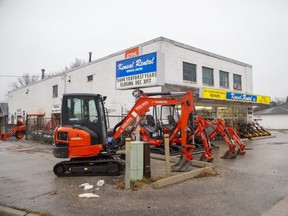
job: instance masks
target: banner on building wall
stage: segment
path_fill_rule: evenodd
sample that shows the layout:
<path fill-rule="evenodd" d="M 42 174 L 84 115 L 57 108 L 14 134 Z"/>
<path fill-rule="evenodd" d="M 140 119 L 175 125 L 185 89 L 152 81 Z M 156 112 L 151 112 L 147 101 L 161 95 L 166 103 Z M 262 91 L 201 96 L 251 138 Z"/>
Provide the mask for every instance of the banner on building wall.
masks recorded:
<path fill-rule="evenodd" d="M 271 98 L 268 96 L 259 96 L 258 94 L 257 99 L 257 103 L 268 104 L 270 104 Z"/>
<path fill-rule="evenodd" d="M 135 88 L 156 86 L 163 82 L 163 76 L 158 70 L 162 70 L 159 66 L 159 53 L 154 52 L 156 53 L 152 53 L 131 58 L 119 61 L 116 62 L 116 89 L 126 89 Z"/>
<path fill-rule="evenodd" d="M 50 113 L 56 114 L 61 113 L 61 104 L 56 104 L 58 105 L 52 105 L 52 112 Z"/>
<path fill-rule="evenodd" d="M 211 89 L 207 88 L 203 88 L 202 97 L 204 98 L 215 99 L 222 100 L 226 100 L 226 92 L 225 90 Z"/>
<path fill-rule="evenodd" d="M 257 95 L 247 94 L 232 92 L 224 90 L 207 88 L 202 88 L 202 94 L 200 94 L 200 97 L 208 99 L 224 100 L 231 101 L 249 102 L 253 103 L 270 104 L 270 97 L 268 96 L 261 96 Z"/>

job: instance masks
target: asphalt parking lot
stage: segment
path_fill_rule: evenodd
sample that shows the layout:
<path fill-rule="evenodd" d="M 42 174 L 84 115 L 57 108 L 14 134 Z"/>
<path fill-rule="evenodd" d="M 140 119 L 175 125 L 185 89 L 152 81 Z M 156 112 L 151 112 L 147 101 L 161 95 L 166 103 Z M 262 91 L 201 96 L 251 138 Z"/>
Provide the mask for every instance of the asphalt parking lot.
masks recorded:
<path fill-rule="evenodd" d="M 220 148 L 213 151 L 215 158 L 213 163 L 216 167 L 217 175 L 209 177 L 191 179 L 181 183 L 159 189 L 154 189 L 152 184 L 133 190 L 126 191 L 117 187 L 117 182 L 123 180 L 123 176 L 113 177 L 71 177 L 59 178 L 55 176 L 52 170 L 54 165 L 61 160 L 53 158 L 51 145 L 34 143 L 13 139 L 0 142 L 0 205 L 38 213 L 45 215 L 125 215 L 224 215 L 287 215 L 288 209 L 288 167 L 287 163 L 288 145 L 288 131 L 274 131 L 272 137 L 264 139 L 257 139 L 245 142 L 248 149 L 246 155 L 238 157 L 232 160 L 225 160 L 220 158 L 226 149 L 225 144 L 219 143 Z M 165 175 L 165 163 L 153 159 L 151 163 L 152 175 Z M 98 198 L 80 198 L 78 195 L 84 192 L 82 188 L 78 186 L 84 183 L 89 183 L 95 187 L 87 191 L 98 195 Z M 96 186 L 100 179 L 105 181 L 104 185 Z"/>

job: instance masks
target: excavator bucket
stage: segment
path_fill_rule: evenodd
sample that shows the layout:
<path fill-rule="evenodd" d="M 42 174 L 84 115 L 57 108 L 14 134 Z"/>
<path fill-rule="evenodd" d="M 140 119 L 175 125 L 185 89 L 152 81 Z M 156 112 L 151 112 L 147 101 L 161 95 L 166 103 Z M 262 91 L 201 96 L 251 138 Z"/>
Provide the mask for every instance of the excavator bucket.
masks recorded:
<path fill-rule="evenodd" d="M 244 148 L 244 150 L 239 148 L 237 151 L 237 154 L 240 155 L 245 155 L 246 152 Z"/>
<path fill-rule="evenodd" d="M 12 136 L 9 134 L 1 134 L 1 140 L 4 140 Z"/>
<path fill-rule="evenodd" d="M 236 151 L 232 151 L 228 150 L 223 154 L 225 155 L 221 156 L 221 158 L 226 159 L 235 159 L 237 156 L 237 152 Z"/>
<path fill-rule="evenodd" d="M 213 157 L 212 153 L 204 152 L 201 157 L 200 160 L 200 161 L 211 162 L 214 160 L 214 155 Z"/>
<path fill-rule="evenodd" d="M 185 157 L 181 156 L 178 162 L 175 163 L 172 167 L 172 171 L 177 172 L 186 172 L 192 170 L 192 165 L 190 161 Z"/>

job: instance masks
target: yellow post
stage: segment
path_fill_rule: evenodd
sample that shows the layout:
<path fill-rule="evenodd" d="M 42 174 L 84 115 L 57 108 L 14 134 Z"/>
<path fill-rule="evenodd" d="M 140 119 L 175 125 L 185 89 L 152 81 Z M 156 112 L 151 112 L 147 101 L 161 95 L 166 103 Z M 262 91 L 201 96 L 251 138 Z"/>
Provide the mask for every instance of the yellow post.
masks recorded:
<path fill-rule="evenodd" d="M 125 157 L 125 190 L 130 189 L 130 168 L 131 152 L 131 138 L 126 138 L 125 141 L 126 156 Z"/>
<path fill-rule="evenodd" d="M 170 155 L 169 140 L 169 136 L 168 134 L 164 134 L 164 144 L 165 154 L 166 170 L 166 176 L 170 176 L 171 167 L 170 164 Z"/>

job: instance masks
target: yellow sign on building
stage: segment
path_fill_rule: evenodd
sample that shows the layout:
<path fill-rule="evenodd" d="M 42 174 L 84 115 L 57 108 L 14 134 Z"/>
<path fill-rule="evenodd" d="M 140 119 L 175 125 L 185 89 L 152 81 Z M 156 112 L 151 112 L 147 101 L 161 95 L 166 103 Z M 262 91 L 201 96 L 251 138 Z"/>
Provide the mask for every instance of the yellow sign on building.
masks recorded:
<path fill-rule="evenodd" d="M 258 94 L 257 99 L 257 103 L 266 104 L 268 104 L 269 106 L 271 98 L 268 96 L 259 96 Z"/>
<path fill-rule="evenodd" d="M 203 88 L 203 98 L 214 99 L 222 100 L 226 100 L 226 92 L 225 90 L 213 89 L 207 88 Z"/>
<path fill-rule="evenodd" d="M 271 98 L 268 96 L 264 96 L 248 94 L 235 92 L 232 92 L 224 90 L 208 88 L 203 88 L 202 91 L 202 98 L 210 99 L 223 100 L 231 101 L 234 100 L 234 101 L 249 102 L 263 104 L 268 104 L 269 106 Z"/>

